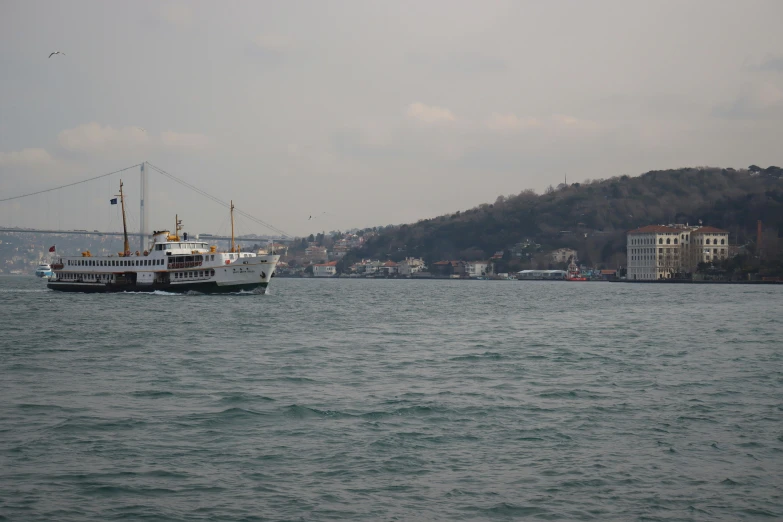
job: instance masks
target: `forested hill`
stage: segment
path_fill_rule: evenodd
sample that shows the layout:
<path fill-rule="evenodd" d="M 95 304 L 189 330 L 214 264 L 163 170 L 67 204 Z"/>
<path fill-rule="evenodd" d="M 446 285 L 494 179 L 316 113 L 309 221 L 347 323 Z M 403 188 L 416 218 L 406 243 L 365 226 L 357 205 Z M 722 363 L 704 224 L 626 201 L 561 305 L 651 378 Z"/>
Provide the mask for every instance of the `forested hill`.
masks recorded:
<path fill-rule="evenodd" d="M 760 219 L 777 233 L 783 232 L 783 169 L 774 166 L 764 169 L 752 166 L 748 169 L 692 168 L 649 172 L 637 177 L 624 176 L 551 187 L 541 196 L 528 189 L 517 195 L 499 198 L 492 204 L 482 204 L 472 209 L 387 229 L 367 242 L 363 248 L 352 252 L 346 263 L 360 257 L 399 260 L 408 256 L 421 257 L 430 263 L 440 260 L 472 260 L 487 259 L 498 251 L 505 250 L 505 259 L 515 260 L 508 251 L 531 248 L 541 252 L 563 247 L 577 248 L 581 261 L 594 265 L 614 267 L 625 262 L 625 233 L 630 229 L 649 224 L 685 223 L 710 225 L 730 230 L 732 243 L 743 243 L 755 237 L 756 220 Z M 527 253 L 516 259 L 509 268 L 535 264 L 535 254 Z"/>

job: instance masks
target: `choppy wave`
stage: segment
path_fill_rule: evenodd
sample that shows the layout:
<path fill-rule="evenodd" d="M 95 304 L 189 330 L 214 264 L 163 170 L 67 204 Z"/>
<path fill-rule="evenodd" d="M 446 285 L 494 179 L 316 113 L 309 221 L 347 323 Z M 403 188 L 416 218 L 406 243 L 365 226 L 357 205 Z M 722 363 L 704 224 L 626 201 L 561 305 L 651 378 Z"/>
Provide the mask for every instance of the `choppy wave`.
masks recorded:
<path fill-rule="evenodd" d="M 274 278 L 275 299 L 235 299 L 253 292 L 231 293 L 225 300 L 156 291 L 150 300 L 119 294 L 63 294 L 42 289 L 34 278 L 0 278 L 0 392 L 0 520 L 437 520 L 783 520 L 779 499 L 783 450 L 779 332 L 783 293 L 764 288 L 674 285 L 655 289 L 601 284 L 473 285 L 462 282 L 329 281 Z"/>

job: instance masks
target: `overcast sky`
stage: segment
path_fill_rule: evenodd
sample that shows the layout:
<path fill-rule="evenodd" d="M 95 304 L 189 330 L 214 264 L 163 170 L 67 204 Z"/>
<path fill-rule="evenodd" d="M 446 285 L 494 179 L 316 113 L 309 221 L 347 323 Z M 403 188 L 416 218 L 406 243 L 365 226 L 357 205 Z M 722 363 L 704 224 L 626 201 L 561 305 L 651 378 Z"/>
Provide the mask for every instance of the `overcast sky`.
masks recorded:
<path fill-rule="evenodd" d="M 539 191 L 568 177 L 569 182 L 685 166 L 783 165 L 783 1 L 766 1 L 470 1 L 110 2 L 0 1 L 0 198 L 68 183 L 147 161 L 294 235 L 413 221 L 471 207 L 530 187 Z M 114 178 L 0 205 L 0 225 L 118 229 L 116 208 L 108 205 L 119 179 Z M 151 229 L 170 226 L 177 212 L 193 232 L 226 233 L 228 214 L 218 205 L 156 174 L 151 174 Z M 132 221 L 138 223 L 138 170 L 124 173 Z M 240 220 L 240 232 L 267 233 L 262 227 Z"/>

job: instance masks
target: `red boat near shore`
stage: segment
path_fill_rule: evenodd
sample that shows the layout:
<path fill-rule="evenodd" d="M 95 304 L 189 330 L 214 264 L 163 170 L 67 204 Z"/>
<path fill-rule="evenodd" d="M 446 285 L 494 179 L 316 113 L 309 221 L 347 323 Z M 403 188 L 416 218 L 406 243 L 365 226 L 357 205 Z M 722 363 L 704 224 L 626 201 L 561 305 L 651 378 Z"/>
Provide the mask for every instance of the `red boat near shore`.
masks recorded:
<path fill-rule="evenodd" d="M 578 267 L 573 260 L 572 260 L 568 267 L 568 271 L 566 277 L 566 281 L 588 281 L 588 278 L 582 275 Z"/>

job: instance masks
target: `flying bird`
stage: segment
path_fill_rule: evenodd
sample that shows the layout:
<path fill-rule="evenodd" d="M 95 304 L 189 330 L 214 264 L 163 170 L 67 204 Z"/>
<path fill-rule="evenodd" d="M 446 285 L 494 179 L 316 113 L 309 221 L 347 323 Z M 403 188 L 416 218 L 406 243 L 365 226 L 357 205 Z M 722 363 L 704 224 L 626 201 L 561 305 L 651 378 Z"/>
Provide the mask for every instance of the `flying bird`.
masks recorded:
<path fill-rule="evenodd" d="M 308 220 L 312 219 L 312 215 L 310 215 L 308 219 Z"/>
<path fill-rule="evenodd" d="M 65 53 L 60 51 L 55 51 L 50 54 L 49 57 L 50 59 L 53 55 L 62 54 L 64 57 L 65 55 Z"/>

